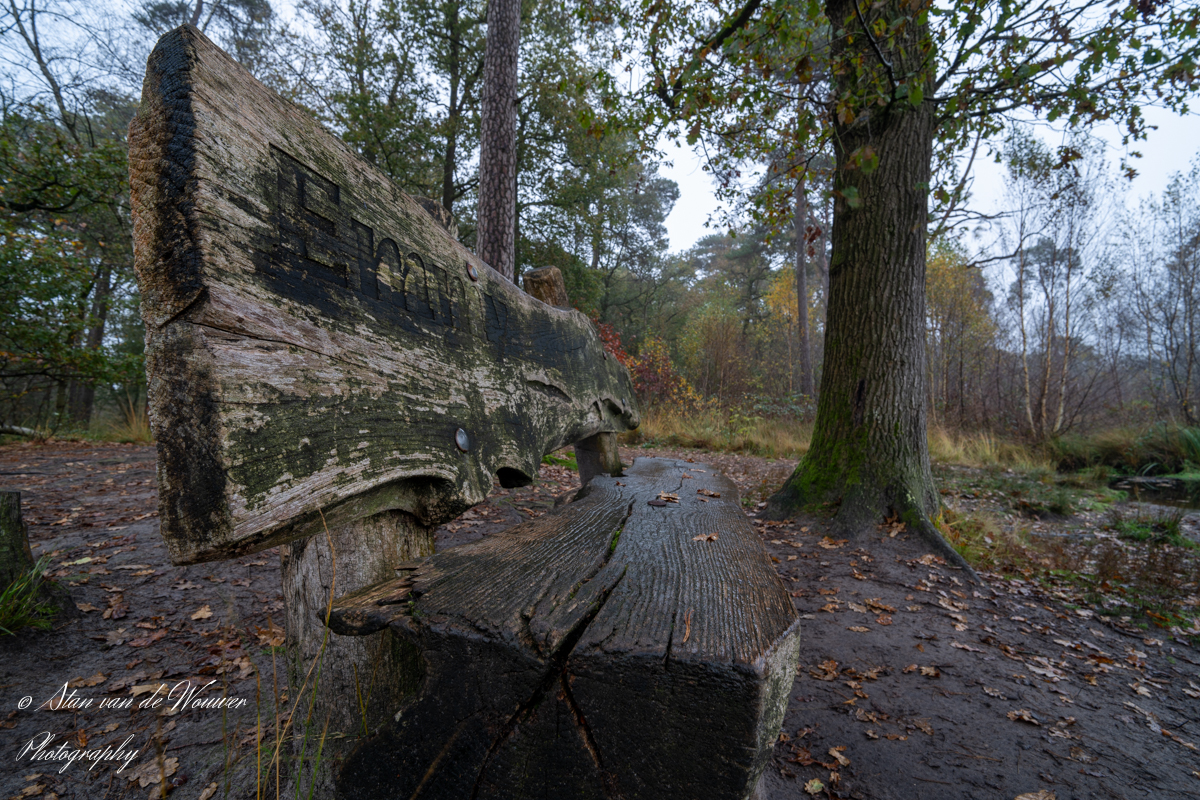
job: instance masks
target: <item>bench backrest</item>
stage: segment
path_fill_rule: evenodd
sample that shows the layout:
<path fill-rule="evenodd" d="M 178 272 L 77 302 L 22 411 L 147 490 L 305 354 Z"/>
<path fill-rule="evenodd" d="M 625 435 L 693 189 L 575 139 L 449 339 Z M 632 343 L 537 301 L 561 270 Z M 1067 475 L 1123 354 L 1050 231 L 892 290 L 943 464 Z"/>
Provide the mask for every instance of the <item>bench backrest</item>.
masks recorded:
<path fill-rule="evenodd" d="M 636 428 L 638 415 L 628 371 L 606 355 L 591 323 L 578 311 L 557 309 L 530 297 L 472 255 L 383 174 L 299 109 L 270 91 L 193 27 L 183 26 L 162 38 L 150 56 L 140 109 L 129 130 L 136 269 L 142 294 L 151 418 L 158 444 L 161 527 L 175 564 L 226 558 L 270 546 L 389 509 L 403 509 L 432 526 L 483 500 L 497 475 L 504 486 L 530 482 L 544 453 L 598 433 Z"/>

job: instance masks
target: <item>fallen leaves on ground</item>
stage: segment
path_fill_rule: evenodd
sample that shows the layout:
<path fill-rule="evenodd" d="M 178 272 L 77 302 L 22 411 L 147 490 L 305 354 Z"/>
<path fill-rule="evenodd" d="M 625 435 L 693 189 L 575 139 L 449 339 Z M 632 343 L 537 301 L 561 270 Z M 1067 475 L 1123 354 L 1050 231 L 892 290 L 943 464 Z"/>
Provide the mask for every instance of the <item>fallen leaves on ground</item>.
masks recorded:
<path fill-rule="evenodd" d="M 1006 715 L 1009 720 L 1016 721 L 1020 721 L 1037 726 L 1041 724 L 1032 714 L 1028 709 L 1019 709 L 1017 710 L 1009 711 Z"/>
<path fill-rule="evenodd" d="M 148 762 L 131 773 L 127 779 L 131 781 L 136 780 L 143 789 L 152 784 L 160 784 L 163 779 L 172 775 L 178 770 L 179 758 L 172 757 L 164 759 L 161 765 L 157 759 Z"/>
<path fill-rule="evenodd" d="M 68 688 L 92 687 L 102 683 L 108 679 L 102 672 L 98 672 L 92 676 L 87 678 L 81 677 L 76 678 L 68 682 Z"/>
<path fill-rule="evenodd" d="M 826 660 L 809 670 L 810 675 L 817 680 L 826 681 L 832 681 L 836 679 L 838 675 L 838 662 L 831 660 Z"/>
<path fill-rule="evenodd" d="M 263 627 L 255 626 L 255 632 L 259 640 L 259 644 L 265 647 L 275 647 L 282 646 L 285 641 L 285 633 L 283 629 L 272 620 L 268 619 L 267 625 L 264 629 Z"/>
<path fill-rule="evenodd" d="M 708 534 L 701 534 L 696 536 L 692 538 L 692 541 L 716 541 L 718 538 L 718 534 L 716 532 Z"/>
<path fill-rule="evenodd" d="M 204 605 L 190 616 L 190 619 L 195 621 L 210 618 L 213 614 L 209 605 Z"/>

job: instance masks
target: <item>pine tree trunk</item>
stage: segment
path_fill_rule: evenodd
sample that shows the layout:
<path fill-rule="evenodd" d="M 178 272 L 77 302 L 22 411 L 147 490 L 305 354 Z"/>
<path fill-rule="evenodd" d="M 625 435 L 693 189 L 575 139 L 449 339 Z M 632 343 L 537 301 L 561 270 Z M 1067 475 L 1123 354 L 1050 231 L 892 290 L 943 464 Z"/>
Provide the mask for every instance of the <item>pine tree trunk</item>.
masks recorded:
<path fill-rule="evenodd" d="M 98 352 L 102 346 L 112 290 L 112 278 L 111 267 L 104 265 L 101 269 L 95 288 L 91 312 L 91 325 L 87 332 L 85 348 L 92 352 Z M 69 401 L 69 413 L 73 421 L 85 426 L 90 424 L 95 402 L 95 384 L 90 380 L 86 382 L 78 381 L 72 384 Z"/>
<path fill-rule="evenodd" d="M 371 584 L 394 578 L 396 564 L 433 554 L 433 532 L 402 511 L 388 511 L 329 531 L 329 536 L 319 535 L 282 546 L 285 629 L 288 655 L 289 711 L 294 702 L 291 780 L 299 784 L 301 797 L 312 787 L 314 797 L 334 797 L 333 782 L 342 761 L 363 738 L 380 727 L 405 696 L 420 684 L 421 660 L 415 649 L 388 630 L 368 636 L 339 636 L 328 631 L 321 621 L 331 600 Z"/>
<path fill-rule="evenodd" d="M 934 128 L 933 109 L 928 100 L 914 108 L 904 98 L 885 107 L 867 104 L 849 124 L 838 121 L 833 138 L 836 153 L 835 198 L 825 354 L 812 447 L 783 487 L 772 497 L 767 513 L 779 519 L 802 507 L 825 502 L 839 503 L 836 522 L 849 535 L 860 533 L 895 513 L 942 554 L 964 565 L 931 523 L 940 515 L 940 503 L 932 478 L 926 436 L 925 276 L 928 190 Z M 856 59 L 880 69 L 880 60 L 868 36 L 861 35 L 852 0 L 828 0 L 826 13 L 835 27 L 844 25 L 853 36 L 835 35 L 834 60 Z M 905 16 L 908 21 L 893 38 L 877 43 L 901 75 L 915 66 L 902 64 L 904 53 L 919 53 L 929 30 L 912 19 L 910 7 L 896 0 L 875 6 L 888 24 Z M 869 144 L 878 156 L 878 167 L 868 173 L 857 167 L 852 154 Z M 854 91 L 852 70 L 837 75 L 839 95 Z"/>
<path fill-rule="evenodd" d="M 808 246 L 806 229 L 808 213 L 805 181 L 802 177 L 797 183 L 795 191 L 796 272 L 795 277 L 796 282 L 798 322 L 798 339 L 800 366 L 800 393 L 808 398 L 813 396 L 813 377 L 809 336 L 809 325 L 806 252 Z"/>
<path fill-rule="evenodd" d="M 450 95 L 448 109 L 447 130 L 443 162 L 442 187 L 442 206 L 447 212 L 452 213 L 455 194 L 454 178 L 457 165 L 457 143 L 460 118 L 459 95 L 460 71 L 459 6 L 456 2 L 447 3 L 445 12 L 450 52 L 449 65 L 449 75 Z"/>
<path fill-rule="evenodd" d="M 520 12 L 520 0 L 489 0 L 487 18 L 488 29 L 484 66 L 484 83 L 481 101 L 481 131 L 480 176 L 476 251 L 480 258 L 510 280 L 515 276 L 516 150 L 515 140 Z"/>

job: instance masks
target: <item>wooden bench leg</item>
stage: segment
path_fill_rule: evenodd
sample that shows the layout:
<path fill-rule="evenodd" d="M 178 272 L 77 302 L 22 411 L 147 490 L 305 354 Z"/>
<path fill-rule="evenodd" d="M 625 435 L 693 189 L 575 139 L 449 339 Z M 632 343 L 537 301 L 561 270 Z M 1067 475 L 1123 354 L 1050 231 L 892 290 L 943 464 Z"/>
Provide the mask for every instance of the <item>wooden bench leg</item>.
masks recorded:
<path fill-rule="evenodd" d="M 619 454 L 616 434 L 604 432 L 595 435 L 577 443 L 574 447 L 581 485 L 585 486 L 598 474 L 620 476 L 622 468 Z"/>
<path fill-rule="evenodd" d="M 388 511 L 329 530 L 329 536 L 318 535 L 282 546 L 285 628 L 287 639 L 289 699 L 285 709 L 296 708 L 292 722 L 294 768 L 284 771 L 284 779 L 299 781 L 305 797 L 311 783 L 314 797 L 333 797 L 333 775 L 345 756 L 368 734 L 377 730 L 421 681 L 421 660 L 414 646 L 389 629 L 363 638 L 331 635 L 321 622 L 329 605 L 331 588 L 335 597 L 395 577 L 396 564 L 432 554 L 434 547 L 433 531 L 402 511 Z M 309 671 L 318 655 L 321 663 Z"/>

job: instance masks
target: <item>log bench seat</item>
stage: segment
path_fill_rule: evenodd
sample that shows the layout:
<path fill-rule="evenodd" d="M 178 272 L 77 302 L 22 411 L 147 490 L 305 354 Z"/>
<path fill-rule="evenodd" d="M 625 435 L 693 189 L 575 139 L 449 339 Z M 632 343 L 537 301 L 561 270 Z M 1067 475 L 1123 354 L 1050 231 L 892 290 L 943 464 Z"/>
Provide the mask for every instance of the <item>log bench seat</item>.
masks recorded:
<path fill-rule="evenodd" d="M 596 476 L 571 503 L 493 536 L 399 566 L 396 577 L 336 600 L 327 624 L 338 635 L 365 635 L 390 627 L 418 647 L 424 660 L 423 685 L 399 708 L 388 710 L 394 720 L 349 756 L 338 779 L 340 793 L 351 798 L 644 798 L 692 800 L 752 797 L 782 722 L 798 658 L 798 621 L 794 606 L 739 503 L 735 485 L 707 465 L 643 457 L 623 477 Z"/>
<path fill-rule="evenodd" d="M 531 273 L 528 294 L 480 260 L 418 202 L 300 109 L 270 91 L 192 25 L 164 34 L 148 60 L 143 98 L 129 135 L 135 261 L 146 331 L 148 402 L 158 450 L 160 529 L 174 564 L 230 559 L 280 545 L 290 696 L 306 701 L 288 736 L 293 758 L 275 760 L 275 795 L 348 798 L 736 800 L 753 794 L 784 713 L 799 650 L 796 612 L 727 480 L 704 465 L 644 458 L 621 476 L 615 435 L 639 426 L 633 379 L 584 315 L 570 306 L 558 269 Z M 544 455 L 573 443 L 585 487 L 573 502 L 503 533 L 395 567 L 433 549 L 433 529 L 485 500 L 494 480 L 512 487 L 533 481 Z"/>

